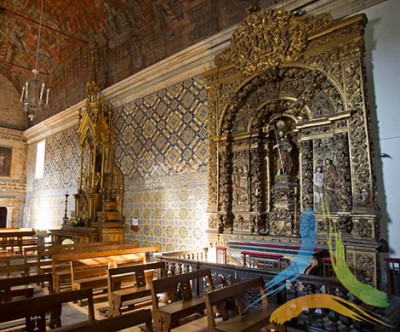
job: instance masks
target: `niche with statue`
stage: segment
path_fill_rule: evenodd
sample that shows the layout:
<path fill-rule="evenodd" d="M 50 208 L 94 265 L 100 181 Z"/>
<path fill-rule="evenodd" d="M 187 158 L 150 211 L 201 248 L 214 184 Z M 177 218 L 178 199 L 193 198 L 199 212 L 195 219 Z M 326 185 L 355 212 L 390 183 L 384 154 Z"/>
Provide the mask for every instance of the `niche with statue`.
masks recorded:
<path fill-rule="evenodd" d="M 365 99 L 364 83 L 365 73 L 363 64 L 365 16 L 359 15 L 336 23 L 328 13 L 315 16 L 300 16 L 281 10 L 258 10 L 253 8 L 231 37 L 230 47 L 215 57 L 215 68 L 204 73 L 208 87 L 210 157 L 209 170 L 208 234 L 210 243 L 226 246 L 231 255 L 239 248 L 257 248 L 269 243 L 300 243 L 299 220 L 301 212 L 310 207 L 316 214 L 319 247 L 326 244 L 327 220 L 332 221 L 345 239 L 348 266 L 357 266 L 356 274 L 359 279 L 372 284 L 377 284 L 380 216 L 375 193 L 374 172 L 369 133 L 369 113 Z"/>

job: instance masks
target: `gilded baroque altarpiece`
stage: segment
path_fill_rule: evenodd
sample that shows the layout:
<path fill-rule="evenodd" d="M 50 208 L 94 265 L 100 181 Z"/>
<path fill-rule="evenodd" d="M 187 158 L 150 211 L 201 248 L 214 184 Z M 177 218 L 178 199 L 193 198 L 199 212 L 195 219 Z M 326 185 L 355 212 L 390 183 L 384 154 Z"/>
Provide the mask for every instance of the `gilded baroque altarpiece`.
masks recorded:
<path fill-rule="evenodd" d="M 325 214 L 339 229 L 345 242 L 347 262 L 359 279 L 372 284 L 377 284 L 380 212 L 377 204 L 371 143 L 369 135 L 370 120 L 365 91 L 364 42 L 363 35 L 367 20 L 363 14 L 335 23 L 327 13 L 315 17 L 299 16 L 282 10 L 253 9 L 232 35 L 230 47 L 215 57 L 215 68 L 205 73 L 208 91 L 210 152 L 209 169 L 208 235 L 211 244 L 227 245 L 234 240 L 299 243 L 299 217 L 304 208 L 311 207 L 316 213 L 318 228 L 318 246 L 326 245 L 327 226 L 322 209 L 323 202 L 330 212 Z"/>

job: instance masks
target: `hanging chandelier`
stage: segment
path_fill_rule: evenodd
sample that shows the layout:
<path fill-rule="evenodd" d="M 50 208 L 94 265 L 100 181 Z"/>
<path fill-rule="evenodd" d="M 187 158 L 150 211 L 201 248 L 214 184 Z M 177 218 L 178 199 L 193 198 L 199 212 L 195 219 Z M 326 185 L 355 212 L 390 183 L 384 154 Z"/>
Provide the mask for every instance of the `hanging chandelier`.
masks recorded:
<path fill-rule="evenodd" d="M 50 92 L 50 88 L 46 87 L 46 83 L 40 80 L 38 76 L 39 72 L 38 68 L 38 64 L 40 44 L 40 40 L 42 24 L 43 4 L 43 0 L 41 0 L 41 8 L 37 41 L 37 45 L 35 67 L 32 71 L 33 76 L 27 80 L 22 88 L 20 102 L 30 121 L 33 121 L 36 115 L 39 111 L 43 111 L 48 108 L 49 96 Z"/>

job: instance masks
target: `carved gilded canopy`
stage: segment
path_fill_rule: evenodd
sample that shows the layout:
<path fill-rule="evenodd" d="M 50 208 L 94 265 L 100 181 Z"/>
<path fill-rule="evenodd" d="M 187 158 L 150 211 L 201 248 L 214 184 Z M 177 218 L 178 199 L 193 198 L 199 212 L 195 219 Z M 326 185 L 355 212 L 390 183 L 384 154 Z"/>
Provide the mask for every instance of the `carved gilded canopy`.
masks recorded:
<path fill-rule="evenodd" d="M 95 221 L 121 221 L 123 186 L 121 171 L 116 167 L 112 150 L 113 131 L 112 128 L 112 111 L 107 108 L 99 86 L 95 79 L 94 50 L 92 52 L 92 76 L 88 81 L 86 87 L 86 95 L 87 97 L 84 110 L 80 110 L 79 121 L 78 134 L 80 149 L 80 169 L 78 193 L 74 195 L 76 201 L 75 214 L 83 219 L 88 227 Z"/>

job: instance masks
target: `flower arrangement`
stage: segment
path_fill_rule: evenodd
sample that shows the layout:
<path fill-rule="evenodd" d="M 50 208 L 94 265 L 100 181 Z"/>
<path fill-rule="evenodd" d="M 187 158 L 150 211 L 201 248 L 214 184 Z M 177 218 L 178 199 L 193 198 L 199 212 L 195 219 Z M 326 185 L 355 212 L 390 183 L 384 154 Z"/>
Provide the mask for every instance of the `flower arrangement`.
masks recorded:
<path fill-rule="evenodd" d="M 71 223 L 71 224 L 73 227 L 77 227 L 84 226 L 84 222 L 82 218 L 80 217 L 73 217 Z"/>

